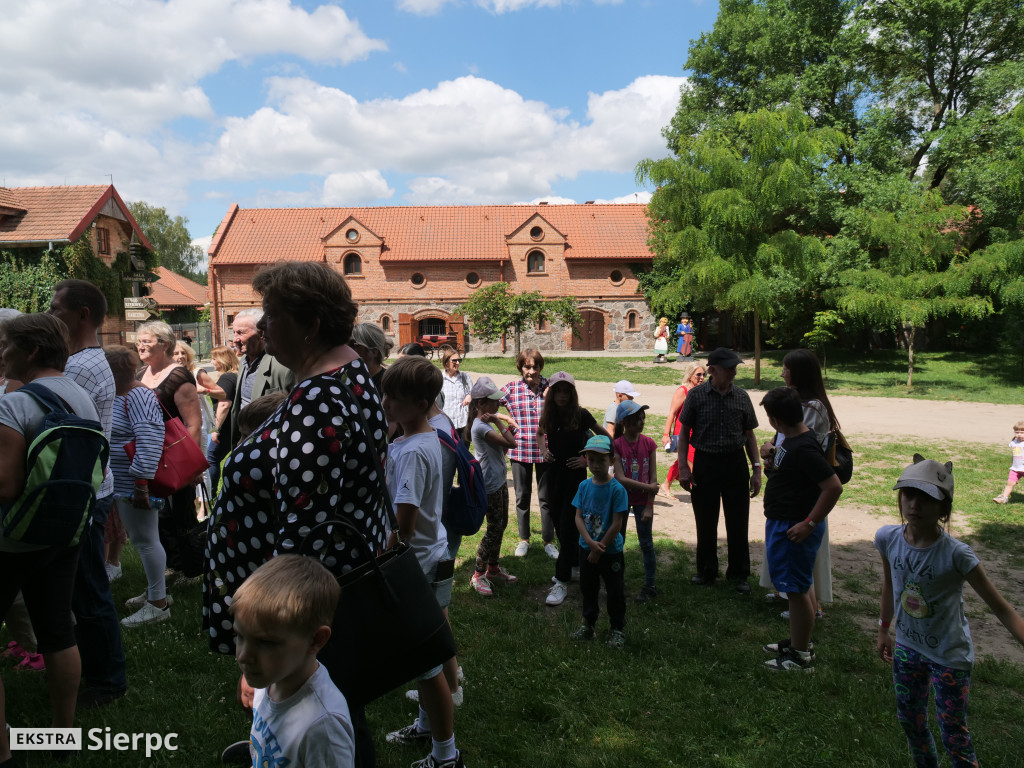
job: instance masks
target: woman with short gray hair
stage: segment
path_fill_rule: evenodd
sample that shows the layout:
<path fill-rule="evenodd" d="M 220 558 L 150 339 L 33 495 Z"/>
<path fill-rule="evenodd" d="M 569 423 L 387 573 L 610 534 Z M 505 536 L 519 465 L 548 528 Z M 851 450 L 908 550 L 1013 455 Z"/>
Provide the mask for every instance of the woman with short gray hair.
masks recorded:
<path fill-rule="evenodd" d="M 383 364 L 388 357 L 394 345 L 381 328 L 374 323 L 359 323 L 354 326 L 351 334 L 350 345 L 360 356 L 366 364 L 371 378 L 379 393 L 382 378 L 385 368 Z"/>

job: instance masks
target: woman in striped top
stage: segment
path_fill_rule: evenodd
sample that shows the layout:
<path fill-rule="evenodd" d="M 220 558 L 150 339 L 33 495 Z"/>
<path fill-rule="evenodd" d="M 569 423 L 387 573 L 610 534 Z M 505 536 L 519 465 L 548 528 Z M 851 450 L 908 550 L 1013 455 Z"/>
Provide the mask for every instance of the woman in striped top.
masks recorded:
<path fill-rule="evenodd" d="M 166 620 L 170 617 L 165 581 L 166 555 L 158 534 L 159 505 L 149 498 L 148 482 L 156 473 L 163 449 L 164 429 L 163 413 L 155 392 L 134 378 L 140 360 L 134 350 L 121 346 L 111 346 L 104 350 L 115 380 L 116 396 L 114 404 L 110 445 L 110 469 L 114 477 L 115 507 L 142 561 L 148 584 L 146 591 L 125 604 L 139 609 L 122 621 L 123 626 L 130 627 Z M 133 440 L 136 445 L 136 455 L 130 462 L 123 446 Z"/>

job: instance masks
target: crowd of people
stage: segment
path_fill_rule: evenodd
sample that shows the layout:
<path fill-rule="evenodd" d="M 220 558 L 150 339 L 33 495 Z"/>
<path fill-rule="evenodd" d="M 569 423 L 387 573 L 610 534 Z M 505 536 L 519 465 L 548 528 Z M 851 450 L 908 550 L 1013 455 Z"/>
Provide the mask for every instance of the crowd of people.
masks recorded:
<path fill-rule="evenodd" d="M 609 648 L 627 645 L 624 544 L 632 515 L 644 573 L 635 605 L 658 599 L 653 504 L 677 484 L 689 493 L 697 528 L 694 587 L 712 587 L 722 576 L 717 553 L 719 518 L 724 514 L 729 554 L 724 577 L 739 594 L 750 594 L 749 508 L 765 483 L 766 554 L 761 583 L 788 603 L 789 637 L 764 644 L 772 671 L 803 672 L 814 670 L 813 626 L 831 592 L 827 517 L 843 490 L 830 455 L 840 427 L 812 352 L 795 350 L 782 361 L 785 386 L 769 391 L 762 402 L 775 436 L 759 447 L 750 395 L 734 383 L 739 355 L 722 347 L 687 367 L 670 403 L 661 446 L 676 457 L 663 482 L 657 470 L 659 444 L 644 434 L 648 408 L 631 382 L 620 380 L 601 423 L 581 404 L 575 378 L 563 370 L 545 378 L 543 353 L 527 348 L 514 361 L 519 375 L 503 386 L 464 373 L 462 354 L 449 350 L 440 369 L 409 344 L 388 364 L 392 344 L 376 325 L 357 323 L 358 308 L 343 277 L 323 263 L 295 262 L 265 268 L 252 280 L 263 306 L 235 315 L 230 345 L 212 350 L 216 376 L 196 367 L 189 348 L 161 321 L 140 326 L 137 348 L 99 347 L 98 331 L 108 308 L 100 290 L 81 280 L 58 283 L 49 314 L 19 316 L 1 312 L 0 505 L 23 494 L 26 447 L 46 414 L 20 386 L 36 382 L 56 392 L 74 413 L 102 424 L 112 456 L 79 545 L 34 547 L 0 532 L 0 610 L 14 638 L 4 655 L 46 670 L 54 727 L 70 727 L 77 707 L 99 707 L 124 696 L 127 686 L 121 633 L 168 619 L 173 601 L 166 574 L 180 569 L 200 511 L 195 487 L 208 482 L 214 499 L 205 531 L 202 618 L 212 651 L 235 656 L 240 667 L 239 700 L 254 716 L 250 736 L 226 747 L 222 760 L 258 765 L 271 754 L 294 765 L 374 766 L 376 752 L 364 705 L 341 673 L 350 660 L 340 654 L 334 622 L 340 599 L 337 579 L 402 541 L 408 544 L 441 609 L 448 611 L 461 538 L 448 513 L 456 466 L 451 444 L 467 443 L 478 460 L 488 503 L 469 587 L 484 599 L 519 581 L 501 562 L 501 544 L 509 523 L 511 474 L 517 529 L 513 557 L 526 557 L 534 543 L 530 512 L 536 486 L 542 552 L 554 562 L 545 604 L 559 607 L 578 580 L 583 621 L 570 637 L 584 643 L 597 637 L 600 587 L 605 587 Z M 945 533 L 953 493 L 952 466 L 917 459 L 896 485 L 904 525 L 882 528 L 876 540 L 885 567 L 878 650 L 894 666 L 899 716 L 917 765 L 935 765 L 935 747 L 920 714 L 928 699 L 928 677 L 955 680 L 936 692 L 945 747 L 968 765 L 972 755 L 964 699 L 973 657 L 960 594 L 967 580 L 1023 644 L 1024 624 L 989 581 L 971 550 Z M 456 708 L 463 702 L 463 670 L 454 657 L 422 671 L 408 695 L 419 704 L 415 722 L 387 733 L 387 742 L 430 750 L 413 768 L 465 768 L 455 737 Z M 180 419 L 190 440 L 210 459 L 210 470 L 163 499 L 152 495 L 170 419 Z M 121 576 L 120 554 L 127 539 L 139 553 L 148 585 L 119 620 L 109 583 Z M 922 621 L 941 613 L 946 641 L 940 649 L 920 642 Z M 928 611 L 902 595 L 935 584 Z M 0 729 L 0 766 L 14 766 L 6 735 Z M 951 553 L 944 564 L 929 559 L 935 546 Z M 0 721 L 6 711 L 0 683 Z M 343 621 L 373 621 L 360 614 Z"/>

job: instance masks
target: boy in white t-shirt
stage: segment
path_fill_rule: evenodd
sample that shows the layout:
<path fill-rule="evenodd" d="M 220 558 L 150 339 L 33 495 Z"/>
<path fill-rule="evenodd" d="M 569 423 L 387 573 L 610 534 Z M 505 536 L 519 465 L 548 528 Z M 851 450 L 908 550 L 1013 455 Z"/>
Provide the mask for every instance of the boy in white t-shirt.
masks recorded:
<path fill-rule="evenodd" d="M 248 684 L 255 688 L 250 743 L 251 764 L 343 768 L 354 767 L 354 733 L 347 702 L 316 657 L 329 638 L 340 589 L 333 575 L 317 560 L 299 555 L 280 555 L 258 568 L 235 592 L 230 608 L 236 639 L 236 660 Z"/>
<path fill-rule="evenodd" d="M 1001 493 L 992 500 L 1002 505 L 1008 503 L 1010 495 L 1018 482 L 1024 475 L 1024 421 L 1019 421 L 1014 426 L 1014 438 L 1009 444 L 1012 454 L 1012 461 L 1006 485 Z"/>
<path fill-rule="evenodd" d="M 387 487 L 395 507 L 398 529 L 392 536 L 408 542 L 427 578 L 432 584 L 440 606 L 446 610 L 450 600 L 454 561 L 449 558 L 446 532 L 441 520 L 444 492 L 441 447 L 434 427 L 429 423 L 428 414 L 442 386 L 442 377 L 439 369 L 423 357 L 405 356 L 387 368 L 381 383 L 383 409 L 390 424 L 398 424 L 404 433 L 389 446 L 386 470 Z M 432 743 L 432 751 L 426 758 L 413 764 L 413 768 L 464 768 L 463 758 L 455 746 L 452 691 L 440 665 L 424 674 L 417 684 L 419 696 L 419 714 L 417 722 L 386 735 L 389 743 L 406 745 Z"/>

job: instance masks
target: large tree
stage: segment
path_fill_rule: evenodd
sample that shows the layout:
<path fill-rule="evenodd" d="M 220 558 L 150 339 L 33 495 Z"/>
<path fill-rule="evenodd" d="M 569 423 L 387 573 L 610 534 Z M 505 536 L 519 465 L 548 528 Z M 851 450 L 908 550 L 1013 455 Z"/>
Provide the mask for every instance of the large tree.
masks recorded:
<path fill-rule="evenodd" d="M 760 381 L 760 318 L 771 318 L 783 310 L 823 263 L 824 248 L 816 232 L 813 205 L 821 191 L 823 170 L 840 154 L 846 139 L 835 129 L 819 127 L 797 107 L 734 114 L 717 129 L 680 140 L 680 157 L 640 163 L 637 176 L 657 186 L 649 207 L 653 233 L 650 243 L 655 251 L 655 270 L 642 280 L 657 311 L 675 312 L 685 304 L 755 313 L 755 383 Z"/>
<path fill-rule="evenodd" d="M 1020 106 L 1024 85 L 1024 3 L 1012 0 L 723 0 L 714 29 L 691 43 L 687 65 L 691 71 L 675 116 L 665 132 L 673 159 L 639 164 L 638 176 L 676 188 L 668 163 L 690 168 L 693 147 L 707 143 L 741 145 L 747 117 L 761 110 L 800 109 L 816 127 L 835 127 L 848 137 L 831 161 L 820 163 L 797 211 L 782 212 L 807 253 L 821 253 L 804 271 L 786 269 L 793 291 L 785 300 L 787 312 L 837 311 L 880 329 L 891 328 L 907 342 L 911 373 L 915 329 L 929 319 L 944 316 L 980 317 L 1011 305 L 1024 305 L 1024 286 L 1017 270 L 1024 255 L 1023 117 Z M 735 300 L 742 286 L 768 285 L 779 273 L 778 262 L 757 257 L 760 243 L 748 241 L 741 261 L 751 272 L 717 273 L 735 282 L 723 296 L 700 293 L 714 272 L 683 263 L 676 243 L 706 203 L 673 192 L 654 196 L 651 208 L 651 244 L 657 258 L 640 285 L 653 303 L 667 308 L 692 294 L 721 308 L 744 306 Z M 772 176 L 769 169 L 747 161 L 730 189 L 757 189 L 758 179 Z M 743 240 L 751 231 L 751 218 L 735 217 L 730 236 Z M 748 290 L 748 296 L 771 296 L 771 292 Z M 761 187 L 768 201 L 776 189 Z M 820 252 L 806 238 L 819 239 Z M 760 311 L 755 300 L 746 307 Z"/>
<path fill-rule="evenodd" d="M 202 249 L 192 244 L 192 238 L 187 227 L 188 219 L 180 215 L 172 218 L 165 208 L 151 205 L 143 201 L 136 201 L 127 205 L 152 246 L 161 266 L 206 285 L 207 275 L 199 268 L 204 258 Z"/>

